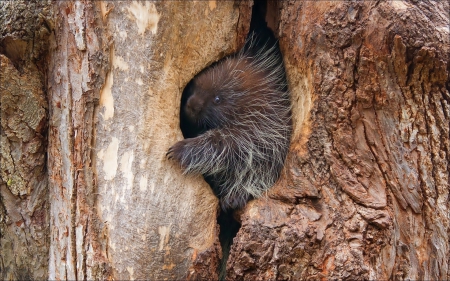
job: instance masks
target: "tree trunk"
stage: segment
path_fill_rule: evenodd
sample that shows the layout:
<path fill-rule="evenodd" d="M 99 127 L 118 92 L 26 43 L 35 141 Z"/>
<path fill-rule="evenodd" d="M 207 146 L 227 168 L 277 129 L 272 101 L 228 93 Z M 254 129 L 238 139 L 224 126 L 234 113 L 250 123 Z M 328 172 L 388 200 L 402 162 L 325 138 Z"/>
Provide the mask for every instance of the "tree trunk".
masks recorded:
<path fill-rule="evenodd" d="M 179 127 L 179 106 L 183 88 L 195 74 L 219 59 L 238 50 L 249 30 L 253 3 L 249 1 L 80 1 L 30 2 L 4 1 L 0 3 L 1 115 L 1 196 L 0 213 L 1 247 L 0 278 L 5 279 L 53 279 L 87 280 L 100 279 L 217 279 L 222 250 L 219 242 L 218 201 L 201 176 L 184 176 L 176 164 L 166 159 L 167 149 L 182 137 Z M 266 1 L 256 1 L 265 13 L 267 24 L 279 39 L 285 63 L 293 105 L 294 132 L 285 166 L 279 181 L 264 197 L 252 201 L 235 215 L 242 223 L 234 239 L 227 265 L 227 280 L 303 280 L 307 279 L 388 280 L 450 280 L 450 184 L 449 3 L 430 1 Z"/>
<path fill-rule="evenodd" d="M 295 133 L 282 178 L 270 192 L 267 199 L 257 200 L 248 205 L 242 217 L 242 226 L 235 240 L 228 266 L 228 279 L 267 280 L 345 279 L 352 280 L 449 280 L 450 247 L 449 242 L 449 164 L 450 156 L 449 133 L 450 110 L 449 81 L 449 28 L 448 2 L 422 1 L 369 1 L 365 2 L 331 1 L 281 1 L 274 16 L 279 18 L 279 36 L 285 59 L 295 115 Z"/>
<path fill-rule="evenodd" d="M 49 82 L 50 109 L 49 158 L 51 208 L 50 213 L 52 227 L 49 270 L 51 279 L 177 279 L 186 277 L 196 256 L 210 255 L 208 262 L 199 265 L 202 276 L 217 279 L 216 269 L 221 253 L 218 244 L 218 229 L 216 224 L 217 202 L 210 189 L 199 176 L 185 178 L 177 166 L 165 159 L 165 154 L 171 144 L 182 137 L 178 125 L 178 111 L 182 89 L 194 74 L 224 54 L 234 52 L 237 39 L 235 29 L 238 25 L 238 12 L 233 2 L 227 2 L 218 6 L 213 2 L 112 2 L 57 2 L 55 9 L 55 44 L 51 51 Z M 191 15 L 203 15 L 201 21 Z M 216 26 L 219 33 L 210 26 Z"/>
<path fill-rule="evenodd" d="M 45 93 L 45 57 L 50 31 L 48 20 L 52 18 L 52 12 L 47 1 L 39 1 L 28 3 L 17 1 L 0 1 L 0 94 L 1 100 L 0 155 L 1 159 L 0 184 L 0 280 L 15 280 L 44 279 L 48 277 L 49 222 L 48 205 L 48 175 L 45 168 L 46 162 L 48 105 Z"/>

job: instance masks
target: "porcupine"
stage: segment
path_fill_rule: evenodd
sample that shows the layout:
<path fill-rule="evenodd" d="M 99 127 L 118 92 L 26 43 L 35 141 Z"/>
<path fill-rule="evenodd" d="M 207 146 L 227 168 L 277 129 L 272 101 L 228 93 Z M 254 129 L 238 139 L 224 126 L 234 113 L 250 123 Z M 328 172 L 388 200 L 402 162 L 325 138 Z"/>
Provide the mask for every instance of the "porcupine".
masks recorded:
<path fill-rule="evenodd" d="M 291 133 L 291 106 L 283 63 L 277 43 L 271 45 L 267 42 L 263 42 L 250 35 L 241 51 L 222 60 L 198 74 L 186 87 L 180 114 L 182 128 L 189 127 L 188 131 L 183 132 L 186 138 L 172 146 L 167 153 L 168 158 L 178 161 L 185 173 L 195 173 L 202 174 L 220 200 L 220 204 L 223 210 L 242 208 L 251 199 L 259 197 L 275 183 L 283 166 L 288 149 Z"/>

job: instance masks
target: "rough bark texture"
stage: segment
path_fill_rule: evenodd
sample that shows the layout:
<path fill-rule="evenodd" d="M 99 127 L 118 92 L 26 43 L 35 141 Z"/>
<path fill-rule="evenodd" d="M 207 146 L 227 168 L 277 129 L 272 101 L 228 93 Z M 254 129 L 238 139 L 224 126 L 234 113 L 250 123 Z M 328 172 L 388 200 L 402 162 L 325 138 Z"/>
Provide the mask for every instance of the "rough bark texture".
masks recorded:
<path fill-rule="evenodd" d="M 49 229 L 48 202 L 48 185 L 46 169 L 46 156 L 48 113 L 48 104 L 45 92 L 45 81 L 43 69 L 44 58 L 47 48 L 47 40 L 50 33 L 48 22 L 52 15 L 48 2 L 26 3 L 22 1 L 1 1 L 0 6 L 0 74 L 1 118 L 0 141 L 1 168 L 0 175 L 0 280 L 46 279 L 48 268 Z"/>
<path fill-rule="evenodd" d="M 228 266 L 228 280 L 305 280 L 309 279 L 384 280 L 441 280 L 449 278 L 449 169 L 450 151 L 449 138 L 450 104 L 448 71 L 449 31 L 448 2 L 422 1 L 363 2 L 317 1 L 282 1 L 278 8 L 280 42 L 285 58 L 294 105 L 296 131 L 283 176 L 267 197 L 250 203 L 242 216 L 242 227 L 234 241 Z"/>
<path fill-rule="evenodd" d="M 110 266 L 107 262 L 105 233 L 96 213 L 95 202 L 97 197 L 93 151 L 95 120 L 95 109 L 99 102 L 100 89 L 105 80 L 108 45 L 104 45 L 102 23 L 98 2 L 82 2 L 58 1 L 54 3 L 55 25 L 54 35 L 51 39 L 50 56 L 48 63 L 48 89 L 50 113 L 48 162 L 50 193 L 50 215 L 51 237 L 49 268 L 49 279 L 88 280 L 110 278 Z"/>

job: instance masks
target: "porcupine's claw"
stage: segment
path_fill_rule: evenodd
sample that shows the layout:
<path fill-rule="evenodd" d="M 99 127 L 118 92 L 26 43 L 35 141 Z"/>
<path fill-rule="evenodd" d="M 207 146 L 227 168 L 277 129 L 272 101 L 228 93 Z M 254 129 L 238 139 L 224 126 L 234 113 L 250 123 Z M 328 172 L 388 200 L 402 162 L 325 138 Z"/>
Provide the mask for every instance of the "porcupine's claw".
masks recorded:
<path fill-rule="evenodd" d="M 170 147 L 166 154 L 166 156 L 169 160 L 172 159 L 172 154 L 171 156 L 172 151 L 172 147 Z"/>
<path fill-rule="evenodd" d="M 172 146 L 172 148 L 171 146 L 166 154 L 166 158 L 167 156 L 168 160 L 175 160 L 174 151 L 174 146 Z"/>
<path fill-rule="evenodd" d="M 172 146 L 171 146 L 166 154 L 166 158 L 167 156 L 169 160 L 173 160 L 180 161 L 184 152 L 184 148 L 186 141 L 187 140 L 183 140 L 176 143 Z"/>

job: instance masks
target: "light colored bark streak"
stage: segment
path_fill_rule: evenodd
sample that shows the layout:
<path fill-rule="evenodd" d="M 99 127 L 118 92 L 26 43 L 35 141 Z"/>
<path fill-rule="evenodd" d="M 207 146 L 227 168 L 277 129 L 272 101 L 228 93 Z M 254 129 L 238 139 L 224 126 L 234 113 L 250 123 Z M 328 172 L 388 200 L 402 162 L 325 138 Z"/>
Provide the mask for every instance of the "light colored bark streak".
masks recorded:
<path fill-rule="evenodd" d="M 57 45 L 54 51 L 53 63 L 51 63 L 50 73 L 53 73 L 49 77 L 55 79 L 56 84 L 51 79 L 49 82 L 49 92 L 51 113 L 50 117 L 49 152 L 50 190 L 51 206 L 50 210 L 51 242 L 49 268 L 49 279 L 75 279 L 74 268 L 75 265 L 72 260 L 72 256 L 70 238 L 72 234 L 71 215 L 72 208 L 70 199 L 73 195 L 73 184 L 71 168 L 72 164 L 70 155 L 73 149 L 69 145 L 69 131 L 71 127 L 68 116 L 71 109 L 67 96 L 70 95 L 68 87 L 67 51 L 68 45 L 68 34 L 57 30 Z M 64 18 L 60 11 L 56 11 L 57 18 L 62 21 L 60 24 L 64 25 Z"/>

